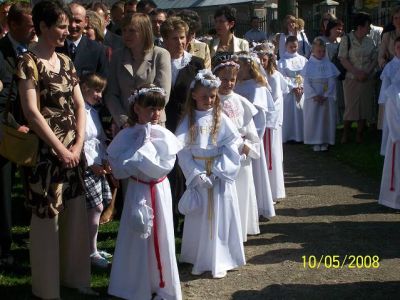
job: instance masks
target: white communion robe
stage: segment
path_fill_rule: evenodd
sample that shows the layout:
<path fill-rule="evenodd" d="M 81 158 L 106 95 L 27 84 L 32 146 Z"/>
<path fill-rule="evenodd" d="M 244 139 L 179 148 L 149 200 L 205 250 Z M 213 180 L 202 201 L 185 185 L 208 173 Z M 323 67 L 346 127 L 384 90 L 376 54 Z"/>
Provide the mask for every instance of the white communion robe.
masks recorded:
<path fill-rule="evenodd" d="M 178 151 L 182 148 L 181 144 L 171 132 L 161 126 L 148 124 L 144 125 L 137 124 L 119 132 L 107 149 L 108 157 L 114 176 L 118 179 L 129 179 L 116 244 L 109 284 L 108 293 L 121 298 L 135 300 L 139 299 L 148 300 L 152 299 L 152 294 L 155 293 L 164 299 L 178 300 L 182 299 L 180 282 L 175 253 L 175 246 L 170 185 L 166 176 L 173 168 Z M 155 224 L 157 228 L 160 260 L 163 272 L 159 272 L 155 243 Z M 152 199 L 151 188 L 147 183 L 157 180 L 162 181 L 154 185 L 156 199 Z M 160 287 L 160 279 L 161 273 L 166 287 Z M 151 209 L 153 200 L 155 200 L 155 213 Z M 151 219 L 154 214 L 156 222 Z"/>
<path fill-rule="evenodd" d="M 335 145 L 336 121 L 336 78 L 340 73 L 334 64 L 326 57 L 320 60 L 312 55 L 300 74 L 304 79 L 304 105 L 303 109 L 304 117 L 304 143 L 314 145 L 328 144 Z M 328 98 L 321 104 L 313 100 L 314 96 L 322 96 Z"/>
<path fill-rule="evenodd" d="M 176 135 L 185 146 L 178 154 L 178 161 L 186 180 L 187 189 L 194 189 L 201 200 L 198 209 L 185 216 L 180 261 L 193 264 L 192 274 L 200 274 L 208 270 L 215 276 L 245 264 L 245 260 L 237 194 L 235 183 L 240 167 L 240 156 L 238 150 L 237 141 L 241 136 L 226 115 L 221 114 L 220 125 L 215 145 L 212 140 L 213 109 L 206 111 L 195 111 L 195 129 L 197 135 L 194 141 L 190 140 L 188 115 L 184 118 L 177 128 Z M 211 189 L 203 185 L 197 179 L 204 174 L 209 174 L 210 178 L 215 177 Z"/>
<path fill-rule="evenodd" d="M 383 169 L 379 199 L 380 204 L 396 209 L 400 209 L 400 83 L 390 85 L 386 93 L 387 99 L 385 105 L 385 111 L 389 132 Z"/>
<path fill-rule="evenodd" d="M 292 90 L 294 88 L 303 87 L 303 83 L 297 80 L 301 78 L 300 75 L 301 71 L 304 67 L 307 61 L 307 59 L 298 53 L 292 54 L 285 52 L 284 56 L 278 61 L 278 69 L 285 78 L 287 82 L 290 92 L 284 95 L 282 137 L 283 142 L 291 141 L 302 142 L 304 139 L 304 126 L 303 115 L 304 93 L 299 101 Z"/>
<path fill-rule="evenodd" d="M 395 56 L 390 62 L 386 64 L 381 74 L 380 78 L 382 82 L 379 96 L 378 103 L 384 107 L 387 99 L 386 94 L 388 88 L 395 82 L 400 81 L 400 58 Z M 386 114 L 383 114 L 382 131 L 382 136 L 380 154 L 385 156 L 387 142 L 388 138 L 388 125 L 386 119 Z"/>
<path fill-rule="evenodd" d="M 264 137 L 264 143 L 265 153 L 267 161 L 268 171 L 270 181 L 272 196 L 274 200 L 285 198 L 286 196 L 284 181 L 283 160 L 282 132 L 283 114 L 283 94 L 289 93 L 287 82 L 279 71 L 275 71 L 272 75 L 267 75 L 267 79 L 270 86 L 275 108 L 279 115 L 275 128 L 267 128 L 267 131 Z"/>
<path fill-rule="evenodd" d="M 252 168 L 252 159 L 258 159 L 260 156 L 260 140 L 252 117 L 258 113 L 257 109 L 245 98 L 233 92 L 229 94 L 225 95 L 219 94 L 222 108 L 224 112 L 233 123 L 241 135 L 241 139 L 238 140 L 238 149 L 240 154 L 245 144 L 250 150 L 248 156 L 244 157 L 242 154 L 241 167 L 235 182 L 238 196 L 243 242 L 247 241 L 247 234 L 260 234 L 259 223 L 259 219 L 256 194 Z"/>
<path fill-rule="evenodd" d="M 267 88 L 258 84 L 254 79 L 238 82 L 235 88 L 235 92 L 241 95 L 247 99 L 257 108 L 258 112 L 256 116 L 254 116 L 254 120 L 260 140 L 263 140 L 266 128 L 275 128 L 279 115 L 275 109 L 273 99 L 271 94 Z M 253 159 L 253 174 L 257 200 L 259 215 L 269 218 L 275 216 L 275 210 L 273 204 L 273 200 L 266 159 L 265 155 L 260 155 L 260 159 Z M 260 153 L 265 153 L 264 144 L 260 142 Z"/>

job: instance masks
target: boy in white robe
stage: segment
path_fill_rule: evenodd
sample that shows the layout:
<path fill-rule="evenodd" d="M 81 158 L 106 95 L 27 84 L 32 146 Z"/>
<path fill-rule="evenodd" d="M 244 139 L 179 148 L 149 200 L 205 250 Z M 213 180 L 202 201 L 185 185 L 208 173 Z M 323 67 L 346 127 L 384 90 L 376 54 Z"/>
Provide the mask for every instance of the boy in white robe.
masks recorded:
<path fill-rule="evenodd" d="M 303 80 L 300 74 L 307 61 L 306 58 L 297 53 L 298 45 L 297 37 L 289 36 L 286 40 L 286 52 L 280 59 L 278 63 L 278 68 L 282 75 L 286 78 L 290 91 L 289 93 L 284 95 L 282 135 L 282 139 L 285 144 L 287 141 L 303 142 L 304 138 L 303 103 L 304 105 L 303 84 Z"/>
<path fill-rule="evenodd" d="M 223 112 L 229 117 L 241 135 L 241 139 L 238 140 L 238 148 L 241 155 L 241 167 L 235 182 L 239 201 L 239 205 L 243 242 L 247 241 L 247 235 L 254 235 L 260 233 L 259 224 L 259 219 L 256 194 L 252 169 L 252 159 L 260 159 L 260 140 L 252 117 L 258 113 L 257 109 L 245 98 L 233 92 L 239 68 L 238 64 L 230 60 L 220 62 L 212 71 L 218 76 L 221 81 L 221 86 L 219 87 L 218 94 Z"/>
<path fill-rule="evenodd" d="M 312 48 L 312 55 L 300 74 L 304 79 L 304 105 L 303 109 L 304 115 L 304 143 L 313 145 L 313 151 L 327 151 L 329 145 L 335 145 L 336 121 L 336 78 L 340 73 L 335 66 L 326 56 L 326 46 L 324 40 L 317 38 L 313 41 Z"/>
<path fill-rule="evenodd" d="M 192 275 L 198 275 L 210 270 L 214 278 L 224 278 L 229 270 L 245 265 L 245 261 L 238 203 L 235 181 L 240 168 L 240 155 L 238 151 L 237 143 L 240 136 L 235 127 L 226 115 L 222 113 L 217 94 L 220 83 L 219 79 L 208 70 L 201 70 L 196 76 L 191 85 L 190 97 L 187 102 L 186 113 L 176 132 L 178 139 L 185 145 L 178 155 L 178 161 L 186 179 L 187 190 L 181 199 L 179 205 L 180 211 L 185 214 L 180 261 L 193 264 Z M 187 211 L 183 211 L 182 207 L 185 200 L 198 204 Z"/>
<path fill-rule="evenodd" d="M 379 198 L 379 203 L 388 207 L 396 209 L 400 209 L 400 182 L 399 178 L 400 174 L 400 81 L 399 81 L 393 83 L 386 91 L 386 95 L 385 111 L 387 123 L 389 131 L 387 143 L 383 170 Z"/>
<path fill-rule="evenodd" d="M 382 82 L 379 96 L 378 103 L 384 108 L 387 99 L 386 94 L 387 90 L 394 82 L 399 80 L 400 72 L 400 36 L 394 41 L 394 49 L 395 55 L 391 61 L 386 64 L 381 74 L 380 78 Z M 382 137 L 380 153 L 381 155 L 385 155 L 388 136 L 388 127 L 386 119 L 386 114 L 383 114 L 382 131 Z"/>
<path fill-rule="evenodd" d="M 165 104 L 165 91 L 159 87 L 141 88 L 130 98 L 137 121 L 134 126 L 121 130 L 109 146 L 107 150 L 109 160 L 115 177 L 121 179 L 129 179 L 112 265 L 108 293 L 121 298 L 134 300 L 141 299 L 146 300 L 155 299 L 178 300 L 182 299 L 179 275 L 176 261 L 171 192 L 169 182 L 166 176 L 174 166 L 176 155 L 182 147 L 180 143 L 172 133 L 163 127 L 157 125 L 162 109 Z"/>

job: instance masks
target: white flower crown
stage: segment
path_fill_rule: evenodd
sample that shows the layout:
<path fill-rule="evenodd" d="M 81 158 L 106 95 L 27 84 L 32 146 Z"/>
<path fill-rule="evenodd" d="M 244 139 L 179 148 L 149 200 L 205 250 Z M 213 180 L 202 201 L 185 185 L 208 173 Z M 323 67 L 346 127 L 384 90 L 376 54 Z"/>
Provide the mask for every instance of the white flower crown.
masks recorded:
<path fill-rule="evenodd" d="M 128 98 L 128 102 L 131 104 L 133 104 L 139 96 L 150 92 L 155 92 L 160 94 L 165 97 L 166 95 L 166 94 L 165 90 L 159 87 L 152 87 L 148 88 L 142 88 L 139 90 L 134 91 L 130 97 Z"/>
<path fill-rule="evenodd" d="M 221 82 L 219 78 L 213 74 L 210 70 L 206 69 L 202 69 L 204 70 L 200 70 L 195 77 L 195 79 L 191 82 L 190 87 L 192 89 L 193 89 L 196 82 L 196 81 L 200 81 L 203 86 L 211 88 L 217 88 L 220 86 Z M 205 76 L 209 76 L 210 78 L 211 79 L 206 79 Z"/>
<path fill-rule="evenodd" d="M 258 54 L 265 55 L 265 54 L 272 55 L 275 53 L 275 47 L 273 43 L 269 42 L 265 42 L 258 45 L 262 45 L 267 49 L 258 50 L 254 50 L 252 51 Z"/>
<path fill-rule="evenodd" d="M 240 67 L 241 66 L 233 61 L 229 60 L 230 61 L 226 61 L 219 64 L 215 67 L 214 68 L 212 71 L 214 73 L 219 69 L 223 67 L 229 66 L 233 66 L 235 68 L 239 69 Z"/>
<path fill-rule="evenodd" d="M 249 52 L 248 54 L 235 54 L 231 57 L 236 60 L 239 59 L 241 59 L 247 61 L 249 64 L 252 60 L 255 63 L 259 64 L 260 62 L 260 61 L 258 57 L 257 53 L 253 52 Z"/>

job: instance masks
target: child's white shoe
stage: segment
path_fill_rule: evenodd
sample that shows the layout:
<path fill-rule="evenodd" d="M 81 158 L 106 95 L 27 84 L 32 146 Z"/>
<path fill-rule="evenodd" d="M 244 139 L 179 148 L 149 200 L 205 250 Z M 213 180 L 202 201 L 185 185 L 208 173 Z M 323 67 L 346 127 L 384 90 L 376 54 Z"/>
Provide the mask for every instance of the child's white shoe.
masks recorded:
<path fill-rule="evenodd" d="M 103 257 L 97 252 L 90 255 L 90 257 L 92 266 L 93 266 L 104 269 L 108 268 L 109 264 L 110 264 L 108 260 Z"/>
<path fill-rule="evenodd" d="M 313 151 L 316 152 L 322 151 L 321 150 L 321 146 L 319 145 L 314 145 L 313 147 Z"/>
<path fill-rule="evenodd" d="M 218 279 L 224 278 L 227 274 L 227 271 L 222 271 L 220 272 L 219 272 L 214 275 L 213 274 L 213 278 Z"/>
<path fill-rule="evenodd" d="M 203 271 L 199 271 L 192 269 L 191 274 L 197 276 L 201 275 L 205 272 Z"/>
<path fill-rule="evenodd" d="M 328 151 L 328 144 L 322 144 L 320 147 L 320 151 Z"/>

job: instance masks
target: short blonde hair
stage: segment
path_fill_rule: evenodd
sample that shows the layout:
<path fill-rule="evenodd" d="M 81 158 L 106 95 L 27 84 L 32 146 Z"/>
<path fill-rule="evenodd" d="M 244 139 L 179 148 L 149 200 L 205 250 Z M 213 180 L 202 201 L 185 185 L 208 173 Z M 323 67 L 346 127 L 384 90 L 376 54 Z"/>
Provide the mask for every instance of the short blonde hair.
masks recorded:
<path fill-rule="evenodd" d="M 178 32 L 184 31 L 186 36 L 187 35 L 189 31 L 189 27 L 186 22 L 179 17 L 171 17 L 166 19 L 166 21 L 162 23 L 160 30 L 161 34 L 163 38 L 167 38 L 169 34 L 175 31 L 180 31 Z"/>
<path fill-rule="evenodd" d="M 121 25 L 122 29 L 123 29 L 129 26 L 133 26 L 137 28 L 137 29 L 141 34 L 143 39 L 144 51 L 148 51 L 154 47 L 153 42 L 153 36 L 152 27 L 150 19 L 147 14 L 141 13 L 137 13 L 130 15 L 126 15 L 123 19 Z"/>
<path fill-rule="evenodd" d="M 88 26 L 90 26 L 94 31 L 96 35 L 96 41 L 103 42 L 104 40 L 104 34 L 105 24 L 104 20 L 98 13 L 94 11 L 88 10 L 86 14 L 88 21 Z"/>

